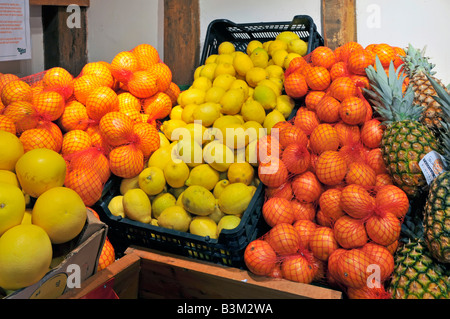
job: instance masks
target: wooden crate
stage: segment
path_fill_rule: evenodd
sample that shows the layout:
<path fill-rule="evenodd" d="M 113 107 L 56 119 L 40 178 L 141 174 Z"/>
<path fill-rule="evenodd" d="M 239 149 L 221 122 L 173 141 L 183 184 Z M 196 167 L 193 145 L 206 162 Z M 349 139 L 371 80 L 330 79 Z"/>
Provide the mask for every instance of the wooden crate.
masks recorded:
<path fill-rule="evenodd" d="M 131 246 L 127 249 L 124 256 L 105 269 L 85 281 L 80 289 L 76 289 L 60 297 L 64 299 L 84 298 L 97 289 L 111 282 L 115 293 L 122 299 L 250 299 L 339 299 L 343 297 L 342 292 L 324 287 L 293 282 L 288 280 L 268 278 L 254 275 L 247 271 L 239 269 L 186 258 L 140 247 Z"/>

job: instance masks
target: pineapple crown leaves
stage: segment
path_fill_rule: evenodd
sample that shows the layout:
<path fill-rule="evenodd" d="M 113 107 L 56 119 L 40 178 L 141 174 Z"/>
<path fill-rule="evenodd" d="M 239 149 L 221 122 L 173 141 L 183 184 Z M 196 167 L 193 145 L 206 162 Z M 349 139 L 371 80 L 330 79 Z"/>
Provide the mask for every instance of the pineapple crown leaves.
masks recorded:
<path fill-rule="evenodd" d="M 405 62 L 405 66 L 408 71 L 409 76 L 413 76 L 415 73 L 422 72 L 432 75 L 436 73 L 433 69 L 435 66 L 435 64 L 429 62 L 429 57 L 425 56 L 426 46 L 421 50 L 414 48 L 410 43 L 405 51 L 406 55 L 400 58 Z"/>
<path fill-rule="evenodd" d="M 418 105 L 413 105 L 414 95 L 411 85 L 403 92 L 402 86 L 407 76 L 403 70 L 402 66 L 395 69 L 393 62 L 390 63 L 387 75 L 377 55 L 375 58 L 375 67 L 370 66 L 366 69 L 366 73 L 371 85 L 372 90 L 363 89 L 369 96 L 374 107 L 386 123 L 408 120 L 418 121 L 422 113 L 422 107 Z"/>

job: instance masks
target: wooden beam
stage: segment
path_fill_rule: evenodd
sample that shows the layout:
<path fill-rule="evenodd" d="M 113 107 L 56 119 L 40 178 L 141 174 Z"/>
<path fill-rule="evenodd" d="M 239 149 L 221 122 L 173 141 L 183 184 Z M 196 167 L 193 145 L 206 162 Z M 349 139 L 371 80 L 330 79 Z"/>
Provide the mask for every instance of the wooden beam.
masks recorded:
<path fill-rule="evenodd" d="M 43 37 L 44 47 L 44 68 L 47 69 L 58 66 L 64 68 L 74 76 L 78 75 L 83 67 L 87 62 L 87 7 L 80 7 L 79 20 L 79 27 L 69 27 L 67 20 L 72 13 L 66 11 L 66 7 L 62 6 L 42 6 Z"/>
<path fill-rule="evenodd" d="M 195 69 L 199 66 L 200 44 L 199 0 L 164 0 L 164 61 L 170 68 L 173 74 L 173 82 L 179 85 L 190 85 L 193 81 L 193 76 Z"/>
<path fill-rule="evenodd" d="M 90 4 L 90 0 L 29 0 L 30 5 L 39 5 L 48 6 L 46 5 L 53 6 L 67 6 L 72 4 L 74 5 L 85 6 L 89 6 Z"/>
<path fill-rule="evenodd" d="M 322 0 L 321 6 L 322 16 L 322 32 L 324 39 L 325 46 L 329 47 L 333 49 L 351 41 L 357 41 L 356 14 L 356 0 Z"/>

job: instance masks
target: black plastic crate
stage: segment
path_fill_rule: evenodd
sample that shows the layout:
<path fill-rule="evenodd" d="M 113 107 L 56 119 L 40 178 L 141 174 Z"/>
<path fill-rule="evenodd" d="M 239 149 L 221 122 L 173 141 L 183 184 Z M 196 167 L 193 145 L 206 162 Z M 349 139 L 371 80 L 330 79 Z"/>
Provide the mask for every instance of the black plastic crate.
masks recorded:
<path fill-rule="evenodd" d="M 205 41 L 202 52 L 200 64 L 203 64 L 210 55 L 217 54 L 220 43 L 228 41 L 234 44 L 236 50 L 245 52 L 249 42 L 253 40 L 258 40 L 264 42 L 275 39 L 277 35 L 284 31 L 291 31 L 299 35 L 302 40 L 308 43 L 308 49 L 307 54 L 317 47 L 324 45 L 324 41 L 321 35 L 318 33 L 317 28 L 312 18 L 307 15 L 296 15 L 291 22 L 270 22 L 248 23 L 242 23 L 238 24 L 226 19 L 218 19 L 211 22 L 208 27 Z"/>
<path fill-rule="evenodd" d="M 97 202 L 94 208 L 98 213 L 102 221 L 108 225 L 108 237 L 115 249 L 117 255 L 121 256 L 127 247 L 134 245 L 144 247 L 228 266 L 245 269 L 244 252 L 247 245 L 253 240 L 259 237 L 267 231 L 267 225 L 262 216 L 262 206 L 264 202 L 264 188 L 262 184 L 258 186 L 248 207 L 242 215 L 240 224 L 236 228 L 222 230 L 217 239 L 195 235 L 187 232 L 183 232 L 138 222 L 133 220 L 112 215 L 108 207 L 109 202 L 114 196 L 119 195 L 119 187 L 120 179 L 114 176 L 105 186 L 104 194 L 101 200 Z"/>

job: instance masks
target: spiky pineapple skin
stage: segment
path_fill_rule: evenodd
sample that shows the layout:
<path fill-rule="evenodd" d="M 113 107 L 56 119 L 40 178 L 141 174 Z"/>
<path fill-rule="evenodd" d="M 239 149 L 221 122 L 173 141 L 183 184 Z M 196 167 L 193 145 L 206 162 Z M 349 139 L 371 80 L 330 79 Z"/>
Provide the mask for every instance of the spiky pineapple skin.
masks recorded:
<path fill-rule="evenodd" d="M 432 258 L 428 251 L 425 243 L 419 239 L 411 240 L 407 243 L 400 246 L 395 255 L 395 265 L 391 281 L 389 284 L 388 289 L 393 299 L 449 299 L 449 281 L 444 269 L 435 261 Z"/>
<path fill-rule="evenodd" d="M 411 198 L 417 197 L 426 189 L 428 185 L 419 165 L 419 161 L 428 153 L 433 150 L 437 151 L 439 148 L 438 143 L 432 131 L 418 121 L 404 120 L 389 124 L 383 134 L 381 145 L 384 162 L 396 185 L 402 189 Z"/>
<path fill-rule="evenodd" d="M 424 212 L 424 219 L 425 241 L 433 257 L 442 263 L 450 263 L 450 172 L 444 172 L 434 179 L 430 187 L 428 194 Z"/>

